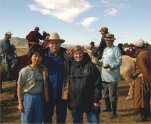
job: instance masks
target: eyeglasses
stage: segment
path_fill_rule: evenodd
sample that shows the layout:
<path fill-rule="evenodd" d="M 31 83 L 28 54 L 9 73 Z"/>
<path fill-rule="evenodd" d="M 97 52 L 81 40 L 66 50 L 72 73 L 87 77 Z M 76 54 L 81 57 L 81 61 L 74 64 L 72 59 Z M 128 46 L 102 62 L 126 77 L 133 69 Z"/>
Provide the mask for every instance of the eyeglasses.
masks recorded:
<path fill-rule="evenodd" d="M 53 45 L 60 46 L 60 43 L 56 42 L 51 42 L 48 44 L 55 46 Z"/>

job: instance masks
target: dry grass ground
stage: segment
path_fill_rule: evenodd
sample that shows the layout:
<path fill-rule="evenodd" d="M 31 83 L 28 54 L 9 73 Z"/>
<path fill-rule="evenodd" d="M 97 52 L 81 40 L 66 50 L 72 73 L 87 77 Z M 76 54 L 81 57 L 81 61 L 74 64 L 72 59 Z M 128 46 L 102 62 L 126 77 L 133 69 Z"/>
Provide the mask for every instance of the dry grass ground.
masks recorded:
<path fill-rule="evenodd" d="M 127 101 L 125 100 L 128 90 L 128 84 L 123 81 L 121 81 L 118 86 L 118 96 L 117 113 L 118 117 L 115 119 L 110 120 L 110 113 L 101 112 L 100 116 L 101 120 L 101 123 L 113 123 L 134 124 L 135 122 L 134 120 L 138 115 L 135 110 L 134 112 L 133 106 L 133 102 L 131 101 Z M 14 99 L 13 94 L 15 86 L 15 81 L 11 81 L 13 82 L 3 82 L 3 93 L 0 94 L 0 123 L 20 123 L 20 114 L 17 109 L 17 101 L 18 100 Z M 25 55 L 23 54 L 27 53 L 27 49 L 20 48 L 22 49 L 17 49 L 17 52 L 18 56 Z M 67 115 L 66 122 L 67 123 L 72 123 L 71 114 L 69 110 Z M 101 108 L 103 111 L 104 107 L 104 102 L 105 101 L 101 100 Z M 151 122 L 151 121 L 147 121 L 147 122 L 141 124 L 150 124 Z M 84 114 L 84 122 L 87 123 L 86 117 Z M 54 121 L 52 122 L 55 122 L 55 114 L 53 118 Z"/>
<path fill-rule="evenodd" d="M 134 120 L 138 115 L 135 110 L 134 112 L 133 106 L 133 102 L 131 101 L 126 101 L 125 98 L 128 91 L 128 85 L 123 81 L 119 84 L 118 89 L 118 95 L 119 99 L 118 100 L 117 115 L 118 115 L 117 119 L 114 119 L 110 120 L 110 113 L 101 112 L 100 116 L 101 120 L 101 122 L 105 124 L 106 123 L 121 123 L 125 124 L 127 123 L 132 124 L 136 122 Z M 20 123 L 20 114 L 17 109 L 17 99 L 16 101 L 13 97 L 13 93 L 15 86 L 15 82 L 13 81 L 11 82 L 3 82 L 3 88 L 4 92 L 0 94 L 0 105 L 1 111 L 0 115 L 1 119 L 0 118 L 0 123 Z M 66 122 L 67 123 L 72 123 L 71 117 L 71 113 L 68 111 Z M 101 109 L 104 109 L 104 102 L 105 101 L 101 100 Z M 86 117 L 84 114 L 84 122 L 87 123 Z M 151 123 L 151 121 L 149 121 L 142 124 L 147 124 Z M 54 117 L 54 123 L 55 121 L 55 115 Z"/>

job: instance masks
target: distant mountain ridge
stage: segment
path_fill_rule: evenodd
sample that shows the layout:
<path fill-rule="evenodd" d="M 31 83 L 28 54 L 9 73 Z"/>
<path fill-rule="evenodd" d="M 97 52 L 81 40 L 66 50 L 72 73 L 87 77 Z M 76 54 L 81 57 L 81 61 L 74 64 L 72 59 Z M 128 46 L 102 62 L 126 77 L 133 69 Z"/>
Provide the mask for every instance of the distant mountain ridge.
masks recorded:
<path fill-rule="evenodd" d="M 10 42 L 16 46 L 16 48 L 28 48 L 28 40 L 27 42 L 26 38 L 12 37 L 10 40 L 12 41 Z"/>
<path fill-rule="evenodd" d="M 10 42 L 16 46 L 16 48 L 28 48 L 28 40 L 27 42 L 26 38 L 12 37 L 10 40 L 12 41 Z M 67 48 L 74 47 L 74 45 L 68 44 L 63 44 L 60 46 Z"/>

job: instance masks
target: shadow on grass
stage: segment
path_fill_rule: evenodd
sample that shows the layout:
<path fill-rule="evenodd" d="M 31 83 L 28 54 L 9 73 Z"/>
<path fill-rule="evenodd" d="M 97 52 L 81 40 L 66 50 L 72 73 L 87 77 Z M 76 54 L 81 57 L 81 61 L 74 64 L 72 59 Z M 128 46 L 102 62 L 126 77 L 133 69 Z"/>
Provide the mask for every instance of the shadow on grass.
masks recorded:
<path fill-rule="evenodd" d="M 13 86 L 3 88 L 3 93 L 1 94 L 0 107 L 0 123 L 13 123 L 17 121 L 15 120 L 19 120 L 18 114 L 17 114 L 18 112 L 17 107 L 18 101 L 14 98 L 13 97 L 14 92 L 15 88 L 15 86 L 11 85 Z M 7 83 L 6 85 L 10 85 L 8 84 L 11 83 L 10 84 L 14 82 L 8 82 Z M 1 95 L 4 93 L 6 95 Z M 9 98 L 4 98 L 4 97 L 8 97 Z M 5 81 L 4 84 L 5 85 L 6 82 Z"/>
<path fill-rule="evenodd" d="M 118 96 L 127 96 L 128 95 L 129 87 L 127 86 L 121 86 L 120 88 L 119 86 L 117 92 Z"/>
<path fill-rule="evenodd" d="M 18 104 L 17 100 L 12 98 L 12 99 L 5 100 L 3 101 L 2 99 L 0 106 L 2 115 L 1 113 L 1 121 L 0 122 L 2 123 L 6 122 L 4 123 L 8 122 L 12 122 L 12 120 L 18 120 L 19 119 L 18 115 L 16 115 L 17 110 L 18 112 L 16 105 L 17 107 L 17 102 Z"/>

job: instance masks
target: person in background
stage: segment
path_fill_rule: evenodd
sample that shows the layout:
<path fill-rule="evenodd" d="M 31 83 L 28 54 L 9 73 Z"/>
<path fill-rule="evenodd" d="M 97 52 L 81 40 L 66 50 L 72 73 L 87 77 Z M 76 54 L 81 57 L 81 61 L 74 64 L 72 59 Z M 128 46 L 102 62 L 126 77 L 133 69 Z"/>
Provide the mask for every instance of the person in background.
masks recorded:
<path fill-rule="evenodd" d="M 46 72 L 47 74 L 45 78 L 46 78 L 48 82 L 48 86 L 49 98 L 50 98 L 49 102 L 46 102 L 45 104 L 44 117 L 44 123 L 52 123 L 52 118 L 55 110 L 56 114 L 56 123 L 65 123 L 66 119 L 67 111 L 67 99 L 68 87 L 68 83 L 69 79 L 68 78 L 69 68 L 69 64 L 70 60 L 66 53 L 66 49 L 61 47 L 61 44 L 65 42 L 65 40 L 61 39 L 60 38 L 58 34 L 59 33 L 51 33 L 49 38 L 47 39 L 46 39 L 48 43 L 49 49 L 48 48 L 45 54 L 45 64 L 47 69 Z"/>
<path fill-rule="evenodd" d="M 106 108 L 105 108 L 104 112 L 108 112 L 112 111 L 111 118 L 116 118 L 117 100 L 117 85 L 120 80 L 121 80 L 120 73 L 120 66 L 122 62 L 122 57 L 121 52 L 119 48 L 113 45 L 113 43 L 115 39 L 113 34 L 107 34 L 105 38 L 106 48 L 104 50 L 102 58 L 100 61 L 100 65 L 102 69 L 101 72 L 101 73 L 103 84 L 104 89 L 103 90 L 102 95 L 105 100 L 105 104 Z"/>
<path fill-rule="evenodd" d="M 126 54 L 123 48 L 123 44 L 121 43 L 119 43 L 118 46 L 121 51 L 122 56 L 123 55 L 127 55 Z"/>
<path fill-rule="evenodd" d="M 40 34 L 39 31 L 40 30 L 39 27 L 36 26 L 33 31 L 30 32 L 26 37 L 27 41 L 28 39 L 28 44 L 29 48 L 34 45 L 37 44 L 39 44 L 40 40 L 44 40 L 46 38 L 47 34 L 44 30 L 43 35 Z"/>
<path fill-rule="evenodd" d="M 94 56 L 98 58 L 99 59 L 103 58 L 102 57 L 103 51 L 104 50 L 106 46 L 104 38 L 109 32 L 108 33 L 108 28 L 106 27 L 102 27 L 99 32 L 100 32 L 102 37 L 99 45 L 97 49 L 92 53 L 93 55 Z"/>
<path fill-rule="evenodd" d="M 43 97 L 44 83 L 42 71 L 43 67 L 42 64 L 44 55 L 40 45 L 36 45 L 32 47 L 29 50 L 28 54 L 31 60 L 31 64 L 21 69 L 20 74 L 19 72 L 18 85 L 17 93 L 18 97 L 18 109 L 21 114 L 21 123 L 27 123 L 25 124 L 36 123 L 42 123 L 44 111 L 44 99 Z"/>
<path fill-rule="evenodd" d="M 137 49 L 138 53 L 137 55 L 135 68 L 134 75 L 135 80 L 134 81 L 134 107 L 138 109 L 140 114 L 140 117 L 135 121 L 139 122 L 142 122 L 147 121 L 147 117 L 150 117 L 150 93 L 151 75 L 151 54 L 147 51 L 145 47 L 145 43 L 143 39 L 140 39 L 134 42 L 134 43 Z"/>
<path fill-rule="evenodd" d="M 5 34 L 5 38 L 4 39 L 0 41 L 0 48 L 2 49 L 2 53 L 5 54 L 7 59 L 10 64 L 10 70 L 8 70 L 10 74 L 11 75 L 12 75 L 15 80 L 17 78 L 15 74 L 17 73 L 15 73 L 18 62 L 18 60 L 17 60 L 15 52 L 16 48 L 13 44 L 9 43 L 12 41 L 10 41 L 12 34 L 11 32 L 6 32 Z"/>
<path fill-rule="evenodd" d="M 49 39 L 50 35 L 48 32 L 47 35 L 45 39 L 42 44 L 43 48 L 45 49 L 49 48 L 49 40 L 46 39 Z"/>
<path fill-rule="evenodd" d="M 92 41 L 91 41 L 89 50 L 93 51 L 91 52 L 95 51 L 96 47 L 95 48 L 95 43 Z"/>
<path fill-rule="evenodd" d="M 134 46 L 134 44 L 130 44 L 128 49 L 126 51 L 126 55 L 127 55 L 133 58 L 136 58 L 136 50 Z"/>
<path fill-rule="evenodd" d="M 151 46 L 146 40 L 145 44 L 146 50 L 150 52 L 151 54 Z"/>
<path fill-rule="evenodd" d="M 101 77 L 99 71 L 96 66 L 92 63 L 88 55 L 89 54 L 86 54 L 81 46 L 76 46 L 73 50 L 73 60 L 71 64 L 71 69 L 69 79 L 69 91 L 68 106 L 72 113 L 72 117 L 73 123 L 83 123 L 83 113 L 86 112 L 87 118 L 89 123 L 100 123 L 100 117 L 99 119 L 100 110 L 100 106 L 99 101 L 101 98 L 101 85 L 102 87 Z"/>

